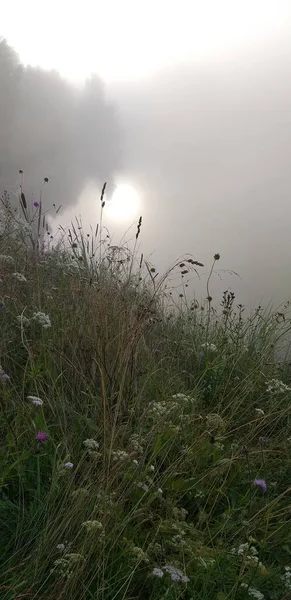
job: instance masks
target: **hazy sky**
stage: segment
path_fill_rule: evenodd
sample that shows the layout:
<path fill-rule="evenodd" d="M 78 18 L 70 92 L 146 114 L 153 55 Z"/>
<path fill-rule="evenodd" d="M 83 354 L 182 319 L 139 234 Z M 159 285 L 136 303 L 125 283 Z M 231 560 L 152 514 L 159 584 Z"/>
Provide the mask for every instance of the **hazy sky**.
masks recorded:
<path fill-rule="evenodd" d="M 99 108 L 99 119 L 94 118 L 94 98 L 89 94 L 90 102 L 82 100 L 82 119 L 74 135 L 79 150 L 62 165 L 68 176 L 62 182 L 62 194 L 71 181 L 77 192 L 91 179 L 95 181 L 84 189 L 78 206 L 63 213 L 63 223 L 75 212 L 81 211 L 87 224 L 96 219 L 96 186 L 105 172 L 119 183 L 133 186 L 140 205 L 128 211 L 127 219 L 120 219 L 120 210 L 109 222 L 118 235 L 142 212 L 144 219 L 143 243 L 147 252 L 154 252 L 153 261 L 164 267 L 184 252 L 190 252 L 208 265 L 214 252 L 221 251 L 221 266 L 240 272 L 242 282 L 224 274 L 222 288 L 232 286 L 242 301 L 264 298 L 279 301 L 291 296 L 290 264 L 291 124 L 291 1 L 269 0 L 188 0 L 170 1 L 106 0 L 71 4 L 66 0 L 52 1 L 46 6 L 41 1 L 2 1 L 0 32 L 17 51 L 23 63 L 58 70 L 63 77 L 79 86 L 91 72 L 98 72 L 105 84 L 104 96 Z M 56 131 L 57 146 L 66 142 L 66 148 L 72 147 L 70 135 L 76 115 L 71 107 L 71 121 L 66 121 L 67 106 L 75 103 L 64 82 L 58 86 L 51 119 L 55 122 L 60 100 L 62 118 L 67 124 L 60 141 Z M 44 131 L 42 165 L 46 165 L 46 135 Z M 133 194 L 133 190 L 125 187 L 120 198 L 122 206 L 125 192 Z M 113 115 L 107 99 L 112 100 L 115 106 Z M 76 178 L 70 179 L 73 170 Z"/>

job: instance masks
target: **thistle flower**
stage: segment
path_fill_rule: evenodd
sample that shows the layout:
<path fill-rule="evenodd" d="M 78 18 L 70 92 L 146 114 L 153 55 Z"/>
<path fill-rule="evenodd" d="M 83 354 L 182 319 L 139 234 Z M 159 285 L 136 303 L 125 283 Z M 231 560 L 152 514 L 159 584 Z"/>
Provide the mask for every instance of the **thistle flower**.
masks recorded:
<path fill-rule="evenodd" d="M 34 203 L 33 201 L 33 206 L 37 208 L 40 206 L 39 202 L 35 201 Z"/>
<path fill-rule="evenodd" d="M 27 400 L 32 401 L 30 402 L 36 406 L 42 406 L 43 404 L 43 400 L 37 397 L 33 396 L 27 396 Z"/>
<path fill-rule="evenodd" d="M 43 443 L 47 440 L 48 436 L 48 434 L 44 432 L 38 432 L 36 436 L 36 438 L 38 442 Z"/>
<path fill-rule="evenodd" d="M 255 485 L 260 487 L 262 490 L 263 494 L 266 494 L 267 490 L 267 485 L 265 481 L 266 480 L 260 479 L 255 479 L 254 482 Z"/>
<path fill-rule="evenodd" d="M 8 374 L 4 373 L 0 375 L 0 377 L 1 381 L 5 382 L 9 381 L 10 378 Z"/>

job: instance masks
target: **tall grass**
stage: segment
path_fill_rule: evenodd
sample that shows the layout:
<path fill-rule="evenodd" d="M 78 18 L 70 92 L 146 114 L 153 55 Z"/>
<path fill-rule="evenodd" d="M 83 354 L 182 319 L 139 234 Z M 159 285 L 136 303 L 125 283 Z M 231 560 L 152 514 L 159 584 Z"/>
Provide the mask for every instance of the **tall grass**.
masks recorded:
<path fill-rule="evenodd" d="M 211 298 L 211 276 L 207 283 L 205 302 L 190 301 L 186 288 L 175 289 L 174 280 L 204 267 L 193 257 L 187 255 L 160 277 L 153 266 L 126 245 L 112 246 L 108 232 L 101 226 L 87 236 L 78 220 L 56 240 L 51 235 L 41 200 L 35 208 L 23 203 L 22 186 L 18 207 L 6 195 L 2 200 L 0 250 L 0 364 L 0 439 L 0 529 L 1 533 L 0 574 L 0 599 L 87 600 L 159 599 L 231 600 L 251 597 L 277 600 L 291 598 L 290 458 L 291 450 L 290 412 L 291 376 L 287 360 L 274 360 L 275 347 L 289 329 L 288 307 L 269 313 L 258 308 L 250 315 L 227 290 L 220 303 Z M 215 255 L 210 276 L 220 256 Z"/>

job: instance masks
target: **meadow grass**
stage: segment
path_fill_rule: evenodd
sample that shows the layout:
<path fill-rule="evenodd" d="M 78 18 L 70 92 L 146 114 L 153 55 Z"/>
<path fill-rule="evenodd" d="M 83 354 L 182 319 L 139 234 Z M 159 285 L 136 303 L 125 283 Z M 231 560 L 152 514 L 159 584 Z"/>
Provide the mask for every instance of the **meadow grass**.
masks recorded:
<path fill-rule="evenodd" d="M 139 221 L 133 248 L 111 246 L 109 235 L 102 226 L 87 236 L 77 220 L 58 242 L 52 238 L 41 201 L 30 208 L 21 188 L 18 207 L 7 196 L 2 197 L 0 249 L 0 422 L 0 536 L 0 600 L 40 599 L 47 600 L 231 600 L 249 598 L 280 600 L 291 598 L 290 458 L 291 454 L 290 414 L 291 376 L 288 361 L 274 359 L 276 347 L 289 330 L 288 307 L 268 313 L 259 308 L 250 313 L 227 291 L 219 305 L 210 296 L 211 278 L 207 281 L 205 302 L 190 301 L 183 282 L 178 290 L 174 283 L 204 266 L 188 255 L 162 276 L 136 251 L 141 225 Z M 210 277 L 220 257 L 216 254 L 209 270 Z M 101 214 L 105 203 L 101 197 Z"/>

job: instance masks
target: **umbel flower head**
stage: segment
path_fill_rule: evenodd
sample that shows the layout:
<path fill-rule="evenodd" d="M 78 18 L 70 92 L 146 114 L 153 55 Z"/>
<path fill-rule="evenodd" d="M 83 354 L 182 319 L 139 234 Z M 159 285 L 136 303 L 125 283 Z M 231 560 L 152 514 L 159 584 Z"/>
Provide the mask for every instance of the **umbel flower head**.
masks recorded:
<path fill-rule="evenodd" d="M 34 406 L 42 406 L 43 404 L 43 400 L 38 397 L 34 396 L 27 396 L 27 400 L 31 402 Z"/>

